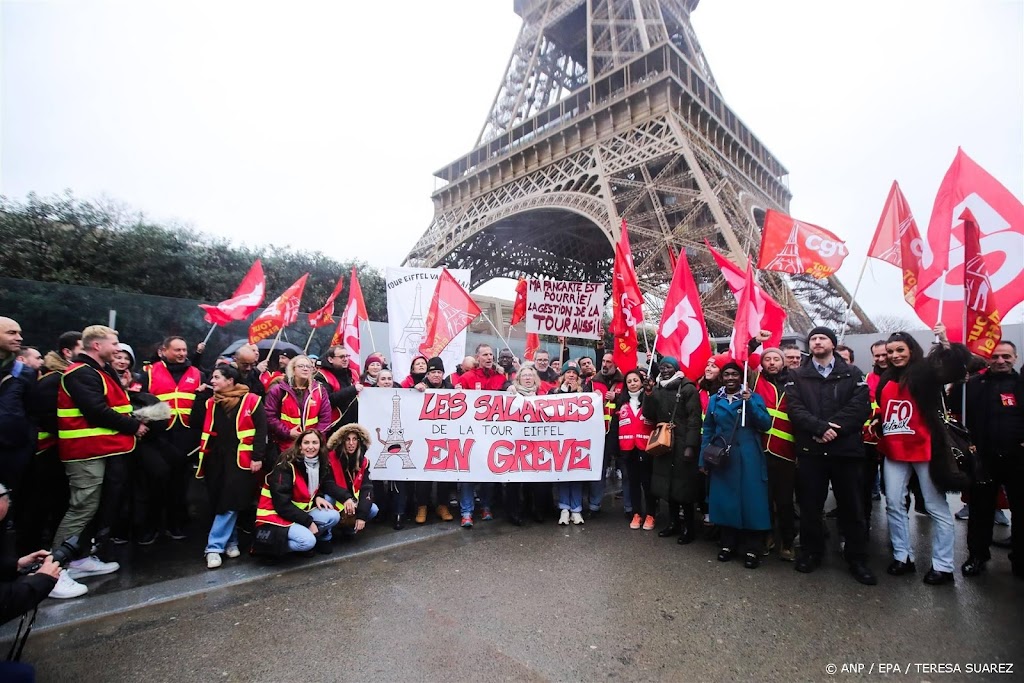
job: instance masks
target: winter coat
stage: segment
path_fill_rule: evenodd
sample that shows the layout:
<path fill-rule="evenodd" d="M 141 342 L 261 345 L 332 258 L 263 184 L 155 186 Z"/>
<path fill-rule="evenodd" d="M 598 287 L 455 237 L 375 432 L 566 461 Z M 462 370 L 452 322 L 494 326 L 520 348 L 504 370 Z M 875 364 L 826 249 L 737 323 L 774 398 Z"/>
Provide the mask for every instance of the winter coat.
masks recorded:
<path fill-rule="evenodd" d="M 289 522 L 308 528 L 315 521 L 309 513 L 302 510 L 292 502 L 295 479 L 293 475 L 301 477 L 308 485 L 308 477 L 303 459 L 299 457 L 292 463 L 280 462 L 267 477 L 266 481 L 275 510 L 280 517 Z M 334 473 L 327 457 L 321 457 L 319 461 L 319 488 L 314 497 L 329 496 L 340 502 L 352 497 L 348 491 L 338 484 L 339 479 Z"/>
<path fill-rule="evenodd" d="M 664 386 L 658 381 L 651 394 L 645 395 L 642 404 L 642 413 L 652 424 L 674 421 L 673 452 L 653 458 L 651 495 L 672 503 L 691 503 L 703 499 L 703 494 L 697 463 L 697 450 L 700 444 L 701 416 L 701 407 L 696 386 L 688 378 L 678 375 Z M 685 459 L 685 447 L 693 448 L 692 459 Z M 674 408 L 676 416 L 672 420 Z"/>
<path fill-rule="evenodd" d="M 315 427 L 321 434 L 325 434 L 331 422 L 331 405 L 327 395 L 327 391 L 322 384 L 316 381 L 311 382 L 310 389 L 300 391 L 291 386 L 286 380 L 273 383 L 268 391 L 263 403 L 267 417 L 268 431 L 268 438 L 291 442 L 295 440 L 290 435 L 291 425 L 281 420 L 281 405 L 286 394 L 290 394 L 302 412 L 305 399 L 310 390 L 320 393 L 318 409 L 318 421 Z"/>
<path fill-rule="evenodd" d="M 238 467 L 238 449 L 239 439 L 234 429 L 241 401 L 230 411 L 218 403 L 213 406 L 214 415 L 213 420 L 214 430 L 207 443 L 207 450 L 203 459 L 203 474 L 211 507 L 214 514 L 251 509 L 256 482 L 269 469 L 266 462 L 260 473 L 256 474 Z M 257 409 L 251 414 L 256 431 L 251 456 L 254 461 L 263 461 L 267 437 L 267 419 L 264 410 Z M 198 428 L 202 431 L 202 422 Z"/>
<path fill-rule="evenodd" d="M 369 432 L 359 424 L 350 424 L 342 426 L 328 441 L 328 449 L 332 454 L 331 459 L 339 464 L 335 473 L 339 486 L 347 491 L 350 497 L 354 497 L 353 480 L 361 470 L 362 474 L 356 510 L 356 518 L 368 522 L 374 498 L 368 459 L 365 457 L 371 442 Z M 350 460 L 346 459 L 341 450 L 342 443 L 349 433 L 355 433 L 359 439 L 359 445 L 356 453 Z M 337 499 L 343 503 L 348 497 Z"/>
<path fill-rule="evenodd" d="M 27 452 L 31 450 L 35 431 L 25 409 L 36 384 L 36 372 L 26 365 L 16 360 L 9 360 L 0 365 L 0 449 L 6 452 L 14 450 Z"/>
<path fill-rule="evenodd" d="M 507 377 L 495 368 L 488 369 L 480 368 L 476 368 L 461 375 L 457 385 L 464 389 L 471 390 L 477 389 L 478 383 L 481 390 L 491 390 L 498 391 L 503 390 L 508 387 L 509 382 Z"/>
<path fill-rule="evenodd" d="M 772 421 L 762 397 L 754 393 L 746 403 L 746 426 L 736 426 L 741 421 L 742 401 L 734 399 L 730 404 L 723 391 L 711 397 L 705 417 L 699 465 L 704 467 L 703 450 L 715 436 L 720 436 L 728 443 L 735 427 L 735 434 L 728 464 L 724 468 L 709 470 L 709 507 L 710 521 L 717 525 L 748 530 L 766 530 L 771 528 L 767 464 L 760 434 L 770 428 Z"/>
<path fill-rule="evenodd" d="M 325 365 L 319 369 L 315 377 L 323 385 L 329 396 L 330 408 L 335 408 L 342 414 L 338 424 L 342 425 L 356 422 L 358 418 L 358 392 L 355 386 L 356 381 L 353 366 L 343 369 Z M 325 376 L 329 373 L 337 381 L 339 388 L 336 392 Z"/>
<path fill-rule="evenodd" d="M 785 386 L 789 417 L 793 427 L 797 457 L 819 455 L 834 457 L 864 457 L 865 453 L 862 437 L 862 426 L 871 413 L 867 384 L 862 373 L 835 354 L 833 370 L 826 379 L 816 369 L 812 360 L 791 371 L 789 380 Z M 839 424 L 838 437 L 827 444 L 814 441 L 830 429 L 829 423 Z"/>
<path fill-rule="evenodd" d="M 1009 373 L 993 373 L 989 371 L 971 378 L 967 384 L 967 400 L 966 425 L 970 430 L 972 440 L 984 457 L 997 454 L 1014 458 L 1017 469 L 1024 469 L 1024 377 L 1014 370 Z"/>
<path fill-rule="evenodd" d="M 0 558 L 0 625 L 34 608 L 47 597 L 56 584 L 56 579 L 48 575 L 38 573 L 27 576 L 19 576 L 17 568 L 17 558 L 13 557 Z"/>

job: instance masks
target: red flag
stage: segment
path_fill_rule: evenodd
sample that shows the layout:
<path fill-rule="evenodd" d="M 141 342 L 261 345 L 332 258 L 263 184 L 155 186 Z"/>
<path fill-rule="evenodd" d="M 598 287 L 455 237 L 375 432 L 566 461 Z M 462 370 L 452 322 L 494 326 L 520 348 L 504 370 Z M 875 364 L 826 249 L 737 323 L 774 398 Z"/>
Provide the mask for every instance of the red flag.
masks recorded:
<path fill-rule="evenodd" d="M 677 256 L 672 247 L 670 243 L 666 245 L 669 259 L 669 264 L 674 273 L 677 266 Z"/>
<path fill-rule="evenodd" d="M 928 249 L 924 257 L 925 270 L 921 277 L 915 308 L 918 315 L 926 324 L 932 324 L 938 319 L 939 299 L 945 298 L 942 318 L 950 339 L 962 339 L 964 238 L 961 216 L 964 208 L 969 208 L 976 219 L 985 268 L 992 286 L 992 293 L 1001 311 L 1008 311 L 1024 300 L 1024 265 L 1020 256 L 1024 248 L 1024 207 L 1018 199 L 959 148 L 957 154 L 942 181 L 936 197 L 928 229 Z"/>
<path fill-rule="evenodd" d="M 613 311 L 609 331 L 616 336 L 623 335 L 627 328 L 632 329 L 635 337 L 635 328 L 643 319 L 642 307 L 643 297 L 639 287 L 634 268 L 633 259 L 629 242 L 627 225 L 624 219 L 621 226 L 619 242 L 616 244 L 613 271 L 613 285 L 612 289 Z"/>
<path fill-rule="evenodd" d="M 748 266 L 743 287 L 738 297 L 738 304 L 733 333 L 730 345 L 730 352 L 734 360 L 741 364 L 749 358 L 749 343 L 751 339 L 757 337 L 761 329 L 760 324 L 761 315 L 757 308 L 753 270 Z"/>
<path fill-rule="evenodd" d="M 525 278 L 520 278 L 515 288 L 516 296 L 513 308 L 510 323 L 510 327 L 525 319 L 526 313 L 527 282 Z"/>
<path fill-rule="evenodd" d="M 656 342 L 657 349 L 664 355 L 676 357 L 681 370 L 687 378 L 696 381 L 702 376 L 708 360 L 712 354 L 698 289 L 694 280 L 684 253 L 678 259 L 671 284 L 668 290 Z"/>
<path fill-rule="evenodd" d="M 777 347 L 781 344 L 786 314 L 785 310 L 762 290 L 755 282 L 754 287 L 755 304 L 760 316 L 759 329 L 769 331 L 772 336 L 765 345 Z M 745 284 L 745 272 L 726 257 L 718 253 L 706 240 L 705 242 L 709 250 L 722 272 L 730 289 L 738 301 Z"/>
<path fill-rule="evenodd" d="M 818 226 L 803 222 L 773 210 L 767 210 L 765 219 L 757 268 L 792 274 L 807 274 L 817 278 L 824 278 L 833 274 L 842 264 L 848 252 L 844 242 L 832 233 Z"/>
<path fill-rule="evenodd" d="M 539 335 L 536 333 L 528 333 L 526 336 L 526 344 L 524 356 L 526 360 L 533 360 L 535 353 L 540 347 Z"/>
<path fill-rule="evenodd" d="M 309 273 L 306 273 L 262 311 L 249 327 L 249 343 L 254 344 L 261 340 L 274 335 L 297 320 L 302 295 Z"/>
<path fill-rule="evenodd" d="M 481 313 L 481 309 L 466 291 L 445 268 L 442 272 L 427 315 L 425 340 L 419 346 L 420 353 L 429 358 L 436 356 Z"/>
<path fill-rule="evenodd" d="M 355 367 L 361 367 L 361 341 L 359 327 L 360 321 L 369 321 L 355 267 L 351 270 L 348 302 L 339 321 L 338 327 L 331 341 L 331 346 L 339 345 L 344 347 L 350 356 L 350 363 Z"/>
<path fill-rule="evenodd" d="M 920 233 L 906 200 L 899 187 L 898 183 L 894 181 L 890 190 L 867 255 L 901 268 L 903 275 L 903 288 L 905 300 L 913 307 L 915 301 L 922 268 L 923 243 Z"/>
<path fill-rule="evenodd" d="M 333 323 L 334 302 L 341 292 L 343 287 L 343 276 L 340 276 L 335 288 L 322 308 L 308 315 L 309 324 L 314 328 L 319 328 Z"/>
<path fill-rule="evenodd" d="M 980 247 L 980 229 L 970 209 L 965 209 L 959 218 L 964 221 L 965 246 L 965 277 L 964 292 L 967 304 L 967 320 L 965 344 L 972 353 L 988 358 L 1002 338 L 1001 317 L 993 292 L 990 279 L 986 271 L 986 263 Z"/>
<path fill-rule="evenodd" d="M 265 294 L 265 280 L 261 260 L 257 258 L 231 298 L 216 305 L 199 304 L 200 308 L 204 309 L 206 322 L 217 325 L 225 325 L 231 322 L 244 319 L 253 313 L 262 304 Z"/>

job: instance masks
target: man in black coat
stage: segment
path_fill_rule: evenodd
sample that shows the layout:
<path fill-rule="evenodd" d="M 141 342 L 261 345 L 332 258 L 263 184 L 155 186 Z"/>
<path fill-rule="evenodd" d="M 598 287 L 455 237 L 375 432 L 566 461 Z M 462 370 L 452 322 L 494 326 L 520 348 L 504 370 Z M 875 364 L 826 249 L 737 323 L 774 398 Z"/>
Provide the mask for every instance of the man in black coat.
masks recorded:
<path fill-rule="evenodd" d="M 825 327 L 815 327 L 807 337 L 812 358 L 798 368 L 790 370 L 790 380 L 786 385 L 789 416 L 794 430 L 797 458 L 797 495 L 801 512 L 800 528 L 801 550 L 794 569 L 808 574 L 819 566 L 824 553 L 824 529 L 822 515 L 830 480 L 839 510 L 839 528 L 845 540 L 845 558 L 855 579 L 864 585 L 874 585 L 877 580 L 866 564 L 867 556 L 868 530 L 864 514 L 863 485 L 865 453 L 862 438 L 862 426 L 870 415 L 869 390 L 861 372 L 834 353 L 837 340 L 834 331 Z"/>
<path fill-rule="evenodd" d="M 342 345 L 330 346 L 325 357 L 326 362 L 315 375 L 315 379 L 325 385 L 332 409 L 332 418 L 337 410 L 341 418 L 327 432 L 332 435 L 340 426 L 357 422 L 358 418 L 358 394 L 364 386 L 359 382 L 357 373 L 351 364 L 349 351 Z"/>
<path fill-rule="evenodd" d="M 993 350 L 988 370 L 971 378 L 967 384 L 965 421 L 980 456 L 982 467 L 980 472 L 976 472 L 970 490 L 970 513 L 967 536 L 969 557 L 962 567 L 964 577 L 977 576 L 983 572 L 990 557 L 996 503 L 1000 486 L 1005 486 L 1015 526 L 1020 527 L 1024 518 L 1024 379 L 1014 368 L 1018 352 L 1012 342 L 1003 339 Z M 1018 527 L 1014 530 L 1010 557 L 1013 575 L 1024 579 L 1024 529 Z"/>
<path fill-rule="evenodd" d="M 48 550 L 39 550 L 20 558 L 0 558 L 0 625 L 34 608 L 47 597 L 56 584 L 60 571 L 60 566 L 55 563 Z M 0 522 L 5 517 L 9 508 L 9 491 L 0 483 Z M 19 576 L 18 572 L 36 563 L 42 564 L 39 569 L 25 576 Z"/>

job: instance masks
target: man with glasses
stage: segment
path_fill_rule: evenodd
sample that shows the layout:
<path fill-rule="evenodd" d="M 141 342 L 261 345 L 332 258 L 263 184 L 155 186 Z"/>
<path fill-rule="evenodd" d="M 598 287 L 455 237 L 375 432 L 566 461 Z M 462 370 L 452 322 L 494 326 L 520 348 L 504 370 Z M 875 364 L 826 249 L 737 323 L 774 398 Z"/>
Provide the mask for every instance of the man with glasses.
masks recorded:
<path fill-rule="evenodd" d="M 343 346 L 335 345 L 330 348 L 325 356 L 326 363 L 316 373 L 315 378 L 324 385 L 328 392 L 331 406 L 331 424 L 327 434 L 332 434 L 342 425 L 354 423 L 358 420 L 358 404 L 357 397 L 363 386 L 359 381 L 357 373 L 351 362 L 350 352 Z"/>
<path fill-rule="evenodd" d="M 968 381 L 966 391 L 966 425 L 970 430 L 972 439 L 981 456 L 982 472 L 976 472 L 970 490 L 970 512 L 967 537 L 969 557 L 962 567 L 964 577 L 974 577 L 985 571 L 990 555 L 997 499 L 1000 486 L 1005 486 L 1012 518 L 1016 523 L 1024 519 L 1024 412 L 1024 380 L 1014 368 L 1017 360 L 1017 349 L 1011 341 L 1003 340 L 995 348 L 991 356 L 988 370 L 973 377 Z M 1024 538 L 1019 528 L 1013 535 L 1010 557 L 1013 575 L 1024 579 Z"/>
<path fill-rule="evenodd" d="M 538 376 L 541 381 L 553 386 L 558 380 L 558 374 L 551 366 L 550 355 L 548 351 L 544 350 L 537 350 L 534 356 L 534 363 Z"/>

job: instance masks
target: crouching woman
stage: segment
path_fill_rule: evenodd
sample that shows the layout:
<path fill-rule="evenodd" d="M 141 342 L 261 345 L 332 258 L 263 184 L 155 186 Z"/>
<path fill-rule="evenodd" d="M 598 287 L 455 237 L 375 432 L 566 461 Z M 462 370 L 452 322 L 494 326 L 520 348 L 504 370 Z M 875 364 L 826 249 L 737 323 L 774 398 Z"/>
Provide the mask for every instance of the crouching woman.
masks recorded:
<path fill-rule="evenodd" d="M 328 458 L 324 441 L 316 429 L 307 429 L 300 433 L 293 445 L 282 453 L 279 462 L 267 477 L 258 502 L 256 521 L 256 543 L 276 554 L 282 553 L 285 542 L 288 552 L 308 552 L 314 548 L 324 554 L 331 553 L 331 529 L 340 522 L 340 514 L 326 497 L 346 501 L 352 497 L 337 483 Z"/>
<path fill-rule="evenodd" d="M 328 440 L 328 457 L 340 487 L 345 493 L 340 497 L 332 496 L 338 509 L 343 513 L 343 524 L 347 530 L 350 526 L 353 534 L 362 531 L 368 521 L 377 515 L 378 507 L 373 501 L 373 488 L 370 480 L 369 462 L 365 455 L 371 443 L 369 432 L 359 424 L 353 423 L 342 426 Z"/>

